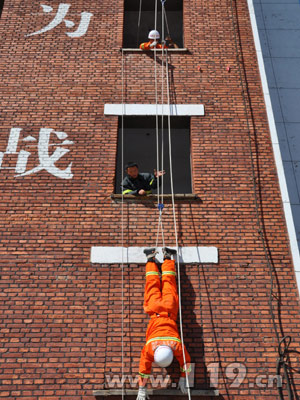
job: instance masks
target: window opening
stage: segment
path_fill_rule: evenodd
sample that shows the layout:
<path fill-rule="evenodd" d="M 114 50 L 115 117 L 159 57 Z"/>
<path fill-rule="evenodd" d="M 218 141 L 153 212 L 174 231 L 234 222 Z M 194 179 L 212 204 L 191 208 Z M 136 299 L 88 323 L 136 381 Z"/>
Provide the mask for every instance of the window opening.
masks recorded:
<path fill-rule="evenodd" d="M 1 19 L 2 10 L 4 6 L 4 0 L 0 0 L 0 17 Z"/>
<path fill-rule="evenodd" d="M 124 163 L 131 161 L 136 162 L 139 166 L 139 172 L 153 172 L 156 167 L 156 121 L 155 117 L 124 117 Z M 190 155 L 190 117 L 171 117 L 172 156 L 174 188 L 174 192 L 178 194 L 192 193 Z M 164 137 L 164 168 L 166 172 L 164 176 L 164 194 L 171 194 L 169 162 L 168 127 L 167 119 L 165 116 L 163 133 Z M 122 169 L 121 160 L 122 156 L 121 151 L 121 143 L 122 131 L 121 127 L 122 119 L 120 116 L 119 123 L 117 159 L 116 182 L 115 193 L 121 193 L 121 183 Z M 161 128 L 161 117 L 159 120 L 159 141 L 161 142 L 162 129 Z M 156 194 L 157 190 L 153 190 L 153 194 Z M 161 148 L 159 157 L 161 158 Z"/>
<path fill-rule="evenodd" d="M 149 41 L 148 36 L 149 32 L 154 29 L 155 5 L 154 0 L 125 0 L 124 5 L 124 21 L 123 44 L 123 48 L 138 48 L 141 43 Z M 183 0 L 170 0 L 165 2 L 166 19 L 165 20 L 165 37 L 167 37 L 169 31 L 172 40 L 179 48 L 183 48 Z M 158 1 L 157 29 L 161 34 L 162 30 L 162 23 L 161 19 L 162 8 L 161 1 Z"/>

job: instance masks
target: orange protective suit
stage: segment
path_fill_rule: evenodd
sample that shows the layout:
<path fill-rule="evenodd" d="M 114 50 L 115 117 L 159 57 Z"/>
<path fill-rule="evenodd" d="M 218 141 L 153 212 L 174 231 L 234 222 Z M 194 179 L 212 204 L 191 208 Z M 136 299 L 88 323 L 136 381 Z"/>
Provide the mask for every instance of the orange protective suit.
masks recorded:
<path fill-rule="evenodd" d="M 151 367 L 154 360 L 154 353 L 157 347 L 161 345 L 166 345 L 171 347 L 174 355 L 179 362 L 181 371 L 181 376 L 186 376 L 185 371 L 190 372 L 190 363 L 191 359 L 189 354 L 185 348 L 186 367 L 184 364 L 182 345 L 176 322 L 179 305 L 176 279 L 175 264 L 175 260 L 165 260 L 162 266 L 162 278 L 160 281 L 159 271 L 155 262 L 148 262 L 146 265 L 146 282 L 144 298 L 144 311 L 150 315 L 151 319 L 148 325 L 146 336 L 146 343 L 141 353 L 139 372 L 140 377 L 139 382 L 140 386 L 145 386 L 145 383 L 151 372 Z"/>
<path fill-rule="evenodd" d="M 149 42 L 141 43 L 140 45 L 140 49 L 145 50 L 150 50 L 154 48 L 154 47 L 150 47 L 151 43 L 152 43 L 150 40 Z M 162 44 L 158 43 L 157 43 L 155 47 L 158 48 L 158 49 L 162 49 Z M 164 47 L 165 48 L 167 48 L 166 44 Z"/>

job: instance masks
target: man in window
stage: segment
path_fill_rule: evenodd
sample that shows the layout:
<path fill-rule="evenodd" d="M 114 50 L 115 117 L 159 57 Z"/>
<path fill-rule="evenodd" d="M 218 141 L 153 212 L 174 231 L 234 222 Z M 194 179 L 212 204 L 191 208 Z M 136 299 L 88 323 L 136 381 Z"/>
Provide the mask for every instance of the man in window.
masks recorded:
<path fill-rule="evenodd" d="M 144 400 L 149 398 L 147 392 L 146 384 L 151 372 L 151 367 L 153 362 L 163 368 L 167 367 L 172 363 L 174 355 L 180 365 L 181 375 L 178 386 L 184 395 L 188 392 L 187 385 L 186 374 L 191 373 L 190 356 L 186 349 L 182 344 L 176 322 L 179 309 L 179 303 L 176 280 L 175 262 L 172 257 L 177 251 L 166 247 L 163 249 L 164 261 L 161 267 L 162 273 L 161 280 L 155 257 L 157 253 L 155 248 L 145 249 L 144 252 L 147 258 L 146 271 L 146 282 L 144 298 L 144 310 L 150 317 L 146 335 L 146 343 L 141 353 L 139 372 L 139 388 L 137 400 Z M 183 357 L 183 350 L 185 355 Z"/>
<path fill-rule="evenodd" d="M 161 176 L 165 174 L 165 171 L 158 171 L 154 170 L 154 174 L 148 173 L 139 173 L 139 169 L 137 163 L 133 162 L 129 162 L 125 168 L 127 175 L 124 179 L 121 185 L 122 193 L 125 195 L 145 196 L 151 194 L 153 189 L 157 189 L 157 182 Z"/>
<path fill-rule="evenodd" d="M 140 48 L 140 49 L 145 50 L 150 50 L 154 48 L 158 48 L 160 49 L 163 47 L 162 44 L 160 44 L 158 40 L 160 39 L 160 33 L 156 30 L 151 30 L 149 33 L 148 38 L 150 39 L 149 42 L 141 43 Z M 167 48 L 166 44 L 165 46 L 164 44 L 164 48 Z"/>

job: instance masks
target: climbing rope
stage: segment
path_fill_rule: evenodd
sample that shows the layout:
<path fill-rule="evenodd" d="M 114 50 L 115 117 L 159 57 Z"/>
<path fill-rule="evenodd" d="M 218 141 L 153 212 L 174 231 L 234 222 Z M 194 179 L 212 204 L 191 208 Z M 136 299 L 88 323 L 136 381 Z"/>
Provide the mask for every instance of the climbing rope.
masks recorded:
<path fill-rule="evenodd" d="M 167 90 L 168 112 L 168 128 L 169 150 L 169 154 L 170 176 L 171 189 L 172 201 L 172 207 L 174 227 L 174 234 L 176 243 L 177 255 L 177 271 L 178 287 L 179 309 L 179 316 L 180 334 L 182 345 L 185 370 L 187 386 L 188 396 L 189 400 L 191 399 L 191 394 L 187 369 L 186 360 L 184 349 L 183 322 L 182 324 L 182 312 L 181 279 L 180 273 L 179 250 L 178 236 L 176 216 L 175 201 L 173 179 L 172 151 L 171 129 L 170 112 L 170 98 L 169 79 L 168 56 L 168 52 L 166 48 L 167 59 L 166 60 L 166 70 Z"/>
<path fill-rule="evenodd" d="M 121 243 L 122 253 L 121 272 L 121 276 L 122 290 L 121 294 L 122 300 L 122 319 L 121 330 L 122 328 L 121 336 L 121 340 L 122 354 L 121 358 L 122 366 L 122 374 L 121 378 L 122 384 L 122 400 L 124 400 L 125 394 L 125 390 L 124 386 L 126 381 L 123 379 L 124 375 L 124 195 L 122 190 L 121 215 Z M 123 182 L 124 176 L 124 116 L 125 112 L 124 95 L 124 52 L 122 48 L 122 66 L 121 70 L 122 76 L 122 105 L 121 128 L 121 182 Z"/>
<path fill-rule="evenodd" d="M 158 99 L 157 66 L 157 49 L 155 45 L 154 50 L 154 64 L 155 86 L 155 91 L 156 113 L 155 119 L 156 133 L 156 158 L 157 158 L 156 162 L 157 164 L 156 168 L 157 174 L 160 170 L 159 149 L 159 133 L 158 110 Z M 157 177 L 157 200 L 158 218 L 157 231 L 156 242 L 155 247 L 158 247 L 159 238 L 160 230 L 161 230 L 163 245 L 164 247 L 164 235 L 162 218 L 163 210 L 163 194 L 161 198 L 160 194 L 159 177 Z M 158 5 L 158 0 L 155 0 L 155 16 L 154 25 L 156 31 L 157 29 Z M 163 137 L 163 86 L 162 87 L 162 105 L 161 103 L 162 111 L 162 139 Z M 162 165 L 163 163 L 163 146 L 162 148 Z M 162 75 L 163 73 L 163 64 L 162 67 Z M 163 176 L 162 178 L 162 185 L 163 183 Z M 163 190 L 163 184 L 162 186 L 162 192 Z M 162 80 L 162 85 L 164 84 Z"/>
<path fill-rule="evenodd" d="M 161 118 L 161 170 L 164 171 L 164 48 L 162 48 L 162 53 L 161 76 L 161 111 L 162 109 Z M 161 196 L 160 200 L 158 194 L 158 203 L 157 208 L 158 206 L 159 215 L 157 231 L 156 243 L 155 247 L 158 247 L 160 228 L 161 230 L 163 247 L 165 247 L 164 231 L 163 226 L 164 193 L 164 174 L 161 178 L 162 185 Z M 162 15 L 162 38 L 164 37 L 164 33 L 163 12 Z M 159 180 L 158 182 L 158 188 L 159 186 Z"/>
<path fill-rule="evenodd" d="M 170 37 L 171 37 L 169 29 L 168 21 L 166 11 L 165 13 L 165 9 L 164 7 L 164 11 L 163 14 L 164 12 L 164 17 L 167 29 L 168 35 Z"/>
<path fill-rule="evenodd" d="M 167 99 L 168 105 L 168 130 L 169 152 L 170 176 L 172 199 L 172 209 L 174 225 L 174 233 L 177 251 L 177 265 L 178 287 L 180 335 L 182 345 L 183 355 L 187 386 L 188 396 L 189 400 L 191 399 L 191 395 L 187 370 L 186 359 L 184 349 L 183 327 L 182 320 L 181 280 L 180 275 L 179 250 L 178 235 L 176 218 L 175 201 L 173 179 L 172 153 L 171 134 L 170 97 L 168 58 L 168 51 L 164 47 L 164 42 L 163 40 L 162 57 L 162 81 L 161 108 L 162 112 L 161 119 L 162 128 L 161 126 L 162 140 L 161 144 L 162 157 L 161 162 L 163 171 L 164 159 L 164 72 L 166 75 Z M 124 368 L 124 314 L 125 310 L 124 303 L 124 195 L 122 190 L 121 221 L 121 236 L 122 256 L 121 271 L 122 293 L 122 337 L 121 341 L 122 351 L 122 400 L 124 400 L 125 395 Z M 122 105 L 121 128 L 121 163 L 122 169 L 121 178 L 122 182 L 124 178 L 124 173 L 123 169 L 124 163 L 124 126 L 125 104 L 125 98 L 124 90 L 125 84 L 124 80 L 125 68 L 124 52 L 122 48 Z M 157 50 L 154 46 L 154 64 L 155 86 L 156 118 L 156 140 L 157 162 L 157 172 L 160 172 L 159 157 L 159 144 L 158 109 L 158 95 L 157 72 Z M 161 229 L 163 245 L 165 248 L 165 242 L 162 216 L 164 207 L 163 200 L 163 175 L 162 178 L 162 193 L 160 196 L 159 183 L 157 186 L 157 206 L 159 214 L 158 219 L 158 227 L 156 241 L 156 247 L 158 247 L 159 234 Z M 162 36 L 164 39 L 164 25 L 167 21 L 164 6 L 166 0 L 161 0 L 162 6 Z M 155 0 L 155 31 L 157 28 L 158 0 Z M 140 21 L 142 4 L 142 0 L 140 0 L 140 10 L 138 24 L 138 28 L 140 25 Z"/>
<path fill-rule="evenodd" d="M 161 229 L 162 241 L 162 246 L 165 247 L 165 240 L 164 233 L 163 220 L 162 215 L 164 206 L 161 202 L 158 207 L 159 209 L 159 214 L 158 227 L 157 229 L 156 244 L 155 246 L 157 249 L 159 241 L 159 235 Z"/>
<path fill-rule="evenodd" d="M 160 170 L 159 165 L 159 138 L 158 117 L 158 94 L 157 73 L 157 49 L 155 45 L 154 50 L 154 65 L 155 85 L 155 95 L 156 113 L 156 117 L 155 115 L 156 121 L 156 154 L 157 158 L 156 163 L 157 164 L 156 169 L 157 173 Z M 157 16 L 158 0 L 155 0 L 155 17 L 154 24 L 155 28 L 153 29 L 157 30 Z M 159 185 L 157 185 L 157 207 L 159 207 L 160 199 L 160 194 Z"/>
<path fill-rule="evenodd" d="M 140 27 L 141 20 L 142 6 L 142 0 L 140 0 L 139 7 L 138 23 L 138 27 L 137 40 L 137 47 L 139 47 L 139 43 Z"/>
<path fill-rule="evenodd" d="M 161 121 L 161 168 L 162 172 L 164 169 L 164 58 L 165 54 L 164 47 L 165 43 L 164 36 L 165 38 L 164 25 L 164 4 L 166 0 L 161 0 L 162 6 L 162 19 L 161 23 L 162 27 L 162 35 L 161 33 L 162 41 L 162 49 L 161 80 L 161 106 L 162 110 Z M 164 175 L 162 175 L 162 188 L 161 193 L 162 191 L 161 200 L 161 204 L 163 204 L 164 188 Z"/>
<path fill-rule="evenodd" d="M 182 305 L 181 286 L 178 237 L 176 217 L 175 202 L 173 179 L 172 153 L 171 132 L 170 100 L 169 76 L 168 59 L 168 53 L 167 49 L 164 49 L 164 32 L 165 10 L 164 6 L 166 0 L 161 0 L 162 8 L 162 55 L 162 85 L 161 104 L 162 136 L 162 171 L 163 169 L 163 156 L 164 152 L 163 131 L 164 127 L 163 123 L 164 119 L 164 64 L 165 66 L 167 94 L 167 104 L 168 112 L 167 110 L 168 131 L 169 153 L 170 177 L 172 201 L 172 210 L 174 227 L 174 231 L 177 253 L 177 266 L 178 288 L 179 310 L 179 316 L 180 334 L 186 378 L 187 386 L 187 392 L 189 400 L 191 400 L 191 394 L 187 369 L 186 360 L 184 349 L 183 325 L 182 320 Z M 155 46 L 154 51 L 154 62 L 155 88 L 156 110 L 156 140 L 157 162 L 157 171 L 159 171 L 159 155 L 158 120 L 158 96 L 157 73 L 157 51 Z M 156 242 L 156 248 L 158 244 L 159 232 L 160 226 L 162 230 L 163 247 L 165 247 L 164 239 L 162 214 L 164 206 L 163 204 L 163 191 L 160 197 L 159 186 L 158 183 L 157 196 L 158 200 L 157 205 L 159 213 L 158 224 L 158 228 Z M 157 30 L 157 0 L 155 1 L 155 30 Z"/>

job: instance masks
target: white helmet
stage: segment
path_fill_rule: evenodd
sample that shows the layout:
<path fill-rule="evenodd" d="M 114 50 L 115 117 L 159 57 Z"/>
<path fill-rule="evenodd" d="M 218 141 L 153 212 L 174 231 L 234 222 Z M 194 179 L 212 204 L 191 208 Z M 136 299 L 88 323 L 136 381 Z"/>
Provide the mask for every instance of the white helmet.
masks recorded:
<path fill-rule="evenodd" d="M 151 30 L 149 33 L 148 38 L 151 39 L 160 39 L 160 33 L 156 30 Z"/>
<path fill-rule="evenodd" d="M 154 353 L 154 361 L 158 366 L 163 367 L 161 368 L 167 367 L 172 363 L 173 359 L 173 353 L 172 349 L 168 346 L 164 345 L 158 346 Z"/>

